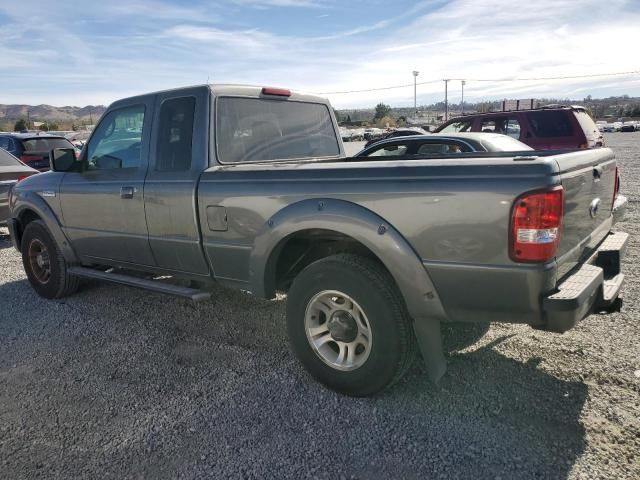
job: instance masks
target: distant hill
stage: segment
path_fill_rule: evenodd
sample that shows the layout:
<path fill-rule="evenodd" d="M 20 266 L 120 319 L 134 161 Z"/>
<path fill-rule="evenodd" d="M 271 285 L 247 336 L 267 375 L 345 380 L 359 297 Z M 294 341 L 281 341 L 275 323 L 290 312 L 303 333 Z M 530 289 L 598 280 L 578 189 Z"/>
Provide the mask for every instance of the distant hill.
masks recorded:
<path fill-rule="evenodd" d="M 99 118 L 106 109 L 104 105 L 79 107 L 73 106 L 69 106 L 57 107 L 43 104 L 34 106 L 26 105 L 10 105 L 0 104 L 0 123 L 13 123 L 22 118 L 26 119 L 28 118 L 32 121 L 46 121 L 87 123 L 94 122 Z"/>

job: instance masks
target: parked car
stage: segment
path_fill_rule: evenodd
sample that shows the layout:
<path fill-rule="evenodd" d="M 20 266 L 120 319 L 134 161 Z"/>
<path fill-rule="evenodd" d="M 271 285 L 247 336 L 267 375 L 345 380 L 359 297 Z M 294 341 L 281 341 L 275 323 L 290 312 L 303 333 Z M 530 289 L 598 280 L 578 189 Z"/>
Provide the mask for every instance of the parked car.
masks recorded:
<path fill-rule="evenodd" d="M 347 158 L 328 100 L 274 88 L 211 85 L 170 90 L 120 100 L 107 109 L 77 160 L 72 149 L 55 149 L 52 155 L 52 171 L 27 178 L 11 189 L 9 230 L 33 289 L 44 298 L 58 298 L 74 293 L 80 278 L 92 278 L 177 295 L 196 301 L 210 299 L 213 281 L 247 291 L 260 298 L 274 298 L 277 292 L 287 293 L 286 322 L 291 346 L 304 366 L 318 381 L 345 394 L 370 395 L 398 381 L 411 365 L 416 345 L 421 349 L 430 377 L 437 381 L 446 369 L 440 322 L 520 322 L 550 331 L 565 332 L 594 310 L 614 309 L 624 276 L 620 270 L 628 235 L 611 231 L 612 225 L 623 215 L 627 201 L 619 194 L 616 161 L 610 148 L 566 153 L 540 152 L 528 157 L 500 151 L 481 158 L 412 159 L 408 161 Z M 190 288 L 164 280 L 169 276 L 192 281 Z"/>
<path fill-rule="evenodd" d="M 398 128 L 388 132 L 385 132 L 377 136 L 370 138 L 365 145 L 365 148 L 381 140 L 391 138 L 411 136 L 418 135 L 426 135 L 430 133 L 419 127 L 411 127 L 409 128 Z"/>
<path fill-rule="evenodd" d="M 456 155 L 461 153 L 482 152 L 504 152 L 531 151 L 531 147 L 513 138 L 501 134 L 479 133 L 458 133 L 446 135 L 433 134 L 429 135 L 417 135 L 399 138 L 391 138 L 373 143 L 355 155 L 355 157 L 378 157 L 382 158 L 393 157 L 408 157 L 415 156 L 422 158 L 427 155 Z"/>
<path fill-rule="evenodd" d="M 584 108 L 577 106 L 555 106 L 551 108 L 543 108 L 527 110 L 471 114 L 455 118 L 445 123 L 436 129 L 436 133 L 475 132 L 482 132 L 503 133 L 515 138 L 537 150 L 579 149 L 600 147 L 604 146 L 604 140 L 602 134 Z"/>
<path fill-rule="evenodd" d="M 17 157 L 28 166 L 40 171 L 45 171 L 49 170 L 49 154 L 52 149 L 61 148 L 74 148 L 74 145 L 65 138 L 61 136 L 50 135 L 45 132 L 29 132 L 27 133 L 18 133 L 0 134 L 0 148 L 5 150 Z M 80 154 L 78 149 L 77 154 Z"/>
<path fill-rule="evenodd" d="M 8 196 L 10 189 L 18 182 L 34 174 L 38 173 L 38 171 L 26 165 L 17 158 L 1 148 L 0 150 L 0 225 L 5 225 L 10 213 L 9 211 Z"/>
<path fill-rule="evenodd" d="M 636 130 L 636 124 L 631 122 L 626 122 L 628 123 L 623 123 L 623 124 L 620 129 L 621 132 L 635 132 Z"/>

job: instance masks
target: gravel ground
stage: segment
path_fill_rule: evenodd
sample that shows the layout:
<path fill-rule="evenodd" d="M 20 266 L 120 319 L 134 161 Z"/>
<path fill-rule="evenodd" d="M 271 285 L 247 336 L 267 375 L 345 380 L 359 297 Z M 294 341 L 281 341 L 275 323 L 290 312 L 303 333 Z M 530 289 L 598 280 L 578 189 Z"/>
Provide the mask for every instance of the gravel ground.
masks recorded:
<path fill-rule="evenodd" d="M 438 388 L 430 385 L 419 362 L 399 385 L 373 399 L 356 399 L 339 396 L 318 385 L 303 371 L 286 346 L 283 301 L 258 301 L 240 292 L 219 289 L 213 302 L 195 307 L 184 300 L 106 284 L 87 283 L 78 294 L 62 301 L 47 301 L 38 297 L 27 284 L 18 254 L 10 247 L 6 230 L 0 228 L 0 478 L 14 478 L 393 478 L 590 478 L 640 479 L 640 326 L 638 322 L 640 214 L 636 207 L 640 199 L 640 133 L 619 133 L 606 136 L 619 158 L 624 190 L 632 206 L 621 229 L 634 234 L 626 258 L 625 306 L 621 314 L 591 316 L 577 328 L 563 335 L 535 331 L 525 326 L 492 324 L 485 336 L 465 348 L 456 347 L 479 336 L 480 329 L 448 332 L 448 373 Z"/>

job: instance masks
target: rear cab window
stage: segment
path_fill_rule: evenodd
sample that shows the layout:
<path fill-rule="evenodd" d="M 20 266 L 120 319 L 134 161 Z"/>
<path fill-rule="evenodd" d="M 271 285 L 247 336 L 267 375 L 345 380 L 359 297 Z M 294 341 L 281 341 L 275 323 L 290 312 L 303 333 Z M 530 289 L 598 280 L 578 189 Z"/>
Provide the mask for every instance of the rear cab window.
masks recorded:
<path fill-rule="evenodd" d="M 223 97 L 216 98 L 216 132 L 217 156 L 220 163 L 237 163 L 282 160 L 338 157 L 340 153 L 337 133 L 334 127 L 329 109 L 326 104 L 304 102 L 289 100 L 275 100 L 259 98 L 233 97 Z"/>

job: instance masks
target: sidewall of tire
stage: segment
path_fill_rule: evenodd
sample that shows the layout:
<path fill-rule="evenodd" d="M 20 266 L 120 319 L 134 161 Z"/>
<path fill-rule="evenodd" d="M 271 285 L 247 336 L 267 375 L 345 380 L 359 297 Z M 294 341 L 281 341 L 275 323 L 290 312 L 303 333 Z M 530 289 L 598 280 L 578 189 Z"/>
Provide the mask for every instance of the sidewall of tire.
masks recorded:
<path fill-rule="evenodd" d="M 287 309 L 287 326 L 290 342 L 294 351 L 307 370 L 320 382 L 333 389 L 347 394 L 359 396 L 369 395 L 381 390 L 393 381 L 396 376 L 401 361 L 404 345 L 396 324 L 398 315 L 403 315 L 403 307 L 394 293 L 395 285 L 386 291 L 380 291 L 378 285 L 360 271 L 338 261 L 321 260 L 310 266 L 298 275 L 288 294 Z M 322 290 L 336 290 L 347 294 L 359 304 L 368 320 L 372 334 L 372 348 L 369 356 L 364 365 L 352 371 L 340 371 L 329 366 L 321 360 L 309 343 L 306 334 L 304 321 L 307 305 L 313 296 Z"/>
<path fill-rule="evenodd" d="M 21 249 L 23 264 L 28 280 L 34 289 L 40 296 L 51 299 L 60 297 L 64 292 L 65 288 L 66 268 L 64 261 L 53 239 L 47 229 L 41 221 L 33 221 L 27 225 L 23 233 Z M 46 246 L 49 257 L 51 272 L 49 280 L 46 284 L 42 284 L 37 280 L 32 272 L 28 257 L 29 251 L 29 245 L 34 238 L 38 238 Z"/>

